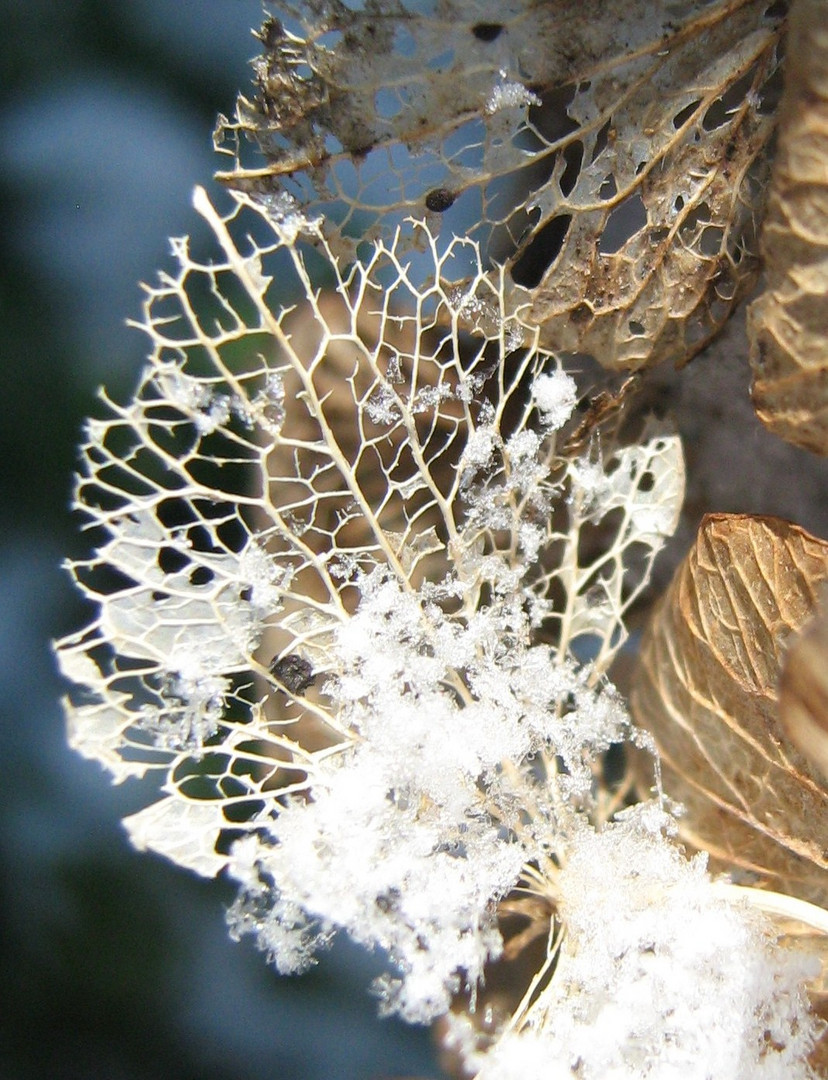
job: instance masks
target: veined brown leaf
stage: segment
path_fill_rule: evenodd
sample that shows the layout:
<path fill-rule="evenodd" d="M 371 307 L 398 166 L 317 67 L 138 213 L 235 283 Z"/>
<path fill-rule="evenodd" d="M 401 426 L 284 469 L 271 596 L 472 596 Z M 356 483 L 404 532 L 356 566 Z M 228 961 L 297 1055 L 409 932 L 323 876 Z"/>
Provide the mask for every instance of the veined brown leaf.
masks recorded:
<path fill-rule="evenodd" d="M 365 235 L 388 235 L 406 214 L 480 242 L 488 260 L 505 265 L 510 309 L 521 308 L 551 350 L 590 354 L 606 368 L 637 369 L 662 359 L 687 360 L 712 338 L 753 283 L 758 266 L 755 226 L 763 207 L 768 168 L 765 150 L 773 130 L 779 68 L 778 47 L 786 6 L 762 0 L 633 0 L 622 5 L 564 0 L 443 0 L 436 6 L 408 0 L 360 5 L 295 0 L 263 26 L 254 97 L 239 99 L 235 121 L 220 118 L 216 144 L 233 156 L 233 166 L 220 177 L 235 187 L 298 201 L 307 213 L 325 212 L 328 243 L 348 259 Z M 257 142 L 267 162 L 245 166 L 245 136 Z"/>
<path fill-rule="evenodd" d="M 666 792 L 687 806 L 682 828 L 686 841 L 711 853 L 714 865 L 762 885 L 828 907 L 828 792 L 816 766 L 789 741 L 779 719 L 777 686 L 788 639 L 799 633 L 814 611 L 819 590 L 828 578 L 828 544 L 780 518 L 713 514 L 703 520 L 695 546 L 679 568 L 647 631 L 631 698 L 636 722 L 653 732 L 662 757 Z"/>
<path fill-rule="evenodd" d="M 781 108 L 779 141 L 762 241 L 767 267 L 767 290 L 750 309 L 751 362 L 754 378 L 752 394 L 758 415 L 769 428 L 787 440 L 821 454 L 828 454 L 828 325 L 828 129 L 828 20 L 824 0 L 799 0 L 793 5 L 788 43 L 789 65 Z"/>
<path fill-rule="evenodd" d="M 780 716 L 786 732 L 799 749 L 817 765 L 828 780 L 828 616 L 823 608 L 811 621 L 800 637 L 793 642 L 786 655 L 780 682 L 779 695 Z"/>

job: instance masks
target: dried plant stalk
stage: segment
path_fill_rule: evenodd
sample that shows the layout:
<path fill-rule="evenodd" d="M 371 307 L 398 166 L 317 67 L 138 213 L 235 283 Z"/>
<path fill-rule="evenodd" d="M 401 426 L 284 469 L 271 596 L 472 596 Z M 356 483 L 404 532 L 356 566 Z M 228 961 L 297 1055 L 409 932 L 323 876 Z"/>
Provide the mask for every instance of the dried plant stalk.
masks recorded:
<path fill-rule="evenodd" d="M 781 519 L 735 515 L 712 515 L 705 518 L 695 544 L 656 611 L 644 641 L 631 703 L 637 721 L 653 732 L 662 755 L 665 788 L 688 808 L 682 827 L 685 839 L 710 853 L 722 869 L 740 869 L 766 886 L 826 906 L 828 902 L 828 853 L 824 839 L 828 794 L 817 768 L 787 740 L 778 719 L 777 682 L 787 639 L 800 631 L 813 612 L 819 587 L 828 579 L 828 545 Z"/>
<path fill-rule="evenodd" d="M 788 48 L 793 61 L 789 66 L 781 109 L 779 142 L 762 242 L 767 266 L 767 290 L 750 310 L 751 360 L 754 378 L 753 399 L 760 418 L 772 430 L 790 442 L 821 454 L 828 454 L 828 271 L 828 20 L 823 0 L 799 0 L 792 9 Z"/>

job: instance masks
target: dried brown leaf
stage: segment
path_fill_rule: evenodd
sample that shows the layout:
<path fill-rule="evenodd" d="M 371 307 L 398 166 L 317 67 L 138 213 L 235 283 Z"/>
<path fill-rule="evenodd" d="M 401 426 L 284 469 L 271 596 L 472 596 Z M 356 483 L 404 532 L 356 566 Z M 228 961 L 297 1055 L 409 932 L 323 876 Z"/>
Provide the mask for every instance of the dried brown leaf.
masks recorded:
<path fill-rule="evenodd" d="M 686 841 L 709 852 L 717 868 L 743 872 L 746 879 L 828 908 L 828 794 L 817 768 L 786 737 L 778 716 L 777 683 L 788 639 L 799 633 L 815 609 L 817 594 L 828 577 L 828 544 L 778 518 L 712 514 L 704 519 L 695 546 L 679 568 L 646 633 L 631 701 L 636 721 L 653 732 L 662 757 L 666 792 L 688 808 L 681 827 Z"/>
<path fill-rule="evenodd" d="M 779 692 L 780 717 L 787 734 L 803 753 L 815 763 L 828 781 L 828 615 L 823 608 L 806 627 L 801 636 L 792 643 L 786 655 L 780 681 Z"/>
<path fill-rule="evenodd" d="M 779 141 L 762 241 L 767 267 L 767 290 L 750 310 L 751 360 L 754 378 L 753 397 L 759 416 L 768 427 L 787 440 L 821 454 L 828 454 L 828 183 L 828 24 L 824 0 L 799 0 L 793 6 L 787 51 L 793 62 L 789 66 L 780 113 Z"/>
<path fill-rule="evenodd" d="M 239 101 L 235 122 L 220 121 L 218 142 L 234 156 L 233 168 L 221 175 L 227 182 L 278 200 L 289 194 L 310 214 L 324 212 L 330 241 L 348 254 L 365 235 L 388 234 L 406 214 L 480 242 L 489 259 L 506 265 L 511 305 L 526 309 L 525 318 L 542 326 L 546 347 L 592 355 L 607 368 L 636 369 L 664 358 L 685 361 L 709 341 L 753 282 L 758 265 L 754 229 L 763 207 L 779 67 L 777 51 L 785 6 L 757 0 L 631 0 L 627 3 L 513 0 L 445 0 L 428 12 L 409 0 L 352 7 L 337 0 L 279 5 L 285 21 L 269 20 L 261 32 L 265 52 L 256 65 L 256 96 Z M 259 143 L 267 164 L 246 167 L 243 135 Z"/>

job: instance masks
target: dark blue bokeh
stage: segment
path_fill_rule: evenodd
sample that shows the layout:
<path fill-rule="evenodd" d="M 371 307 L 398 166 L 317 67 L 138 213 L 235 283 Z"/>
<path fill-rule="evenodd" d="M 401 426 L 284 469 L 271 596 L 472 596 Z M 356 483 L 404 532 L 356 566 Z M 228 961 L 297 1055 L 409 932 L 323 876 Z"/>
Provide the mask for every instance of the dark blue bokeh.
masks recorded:
<path fill-rule="evenodd" d="M 51 640 L 81 625 L 88 616 L 59 565 L 65 556 L 83 554 L 83 542 L 68 511 L 76 443 L 83 417 L 95 409 L 94 387 L 104 381 L 116 397 L 130 393 L 146 344 L 124 321 L 140 311 L 139 279 L 150 279 L 167 258 L 167 237 L 199 229 L 189 201 L 195 183 L 211 186 L 213 121 L 249 83 L 248 60 L 258 51 L 249 29 L 261 21 L 259 0 L 0 0 L 4 76 L 0 93 L 0 191 L 3 197 L 2 354 L 3 391 L 0 395 L 0 492 L 4 525 L 0 538 L 0 784 L 0 1075 L 8 1080 L 147 1080 L 154 1079 L 359 1080 L 396 1075 L 437 1075 L 427 1033 L 375 1018 L 375 1004 L 366 991 L 374 972 L 371 960 L 342 945 L 304 979 L 279 980 L 249 944 L 230 943 L 222 917 L 231 893 L 220 883 L 200 882 L 157 859 L 132 852 L 118 821 L 143 804 L 140 789 L 112 787 L 100 768 L 73 755 L 66 747 Z"/>

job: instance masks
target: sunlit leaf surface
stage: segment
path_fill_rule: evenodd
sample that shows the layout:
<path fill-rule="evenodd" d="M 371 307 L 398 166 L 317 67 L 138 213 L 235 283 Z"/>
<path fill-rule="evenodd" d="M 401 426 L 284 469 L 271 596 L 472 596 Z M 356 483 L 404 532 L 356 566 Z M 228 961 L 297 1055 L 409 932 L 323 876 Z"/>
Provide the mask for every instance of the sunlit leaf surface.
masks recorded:
<path fill-rule="evenodd" d="M 662 756 L 665 788 L 687 807 L 682 832 L 695 846 L 710 851 L 722 868 L 742 872 L 744 878 L 825 906 L 828 902 L 828 792 L 818 767 L 788 740 L 778 714 L 777 685 L 785 651 L 813 614 L 820 589 L 828 579 L 828 544 L 779 519 L 731 515 L 711 515 L 704 520 L 695 544 L 655 612 L 642 647 L 640 669 L 631 701 L 637 721 L 654 733 Z"/>

